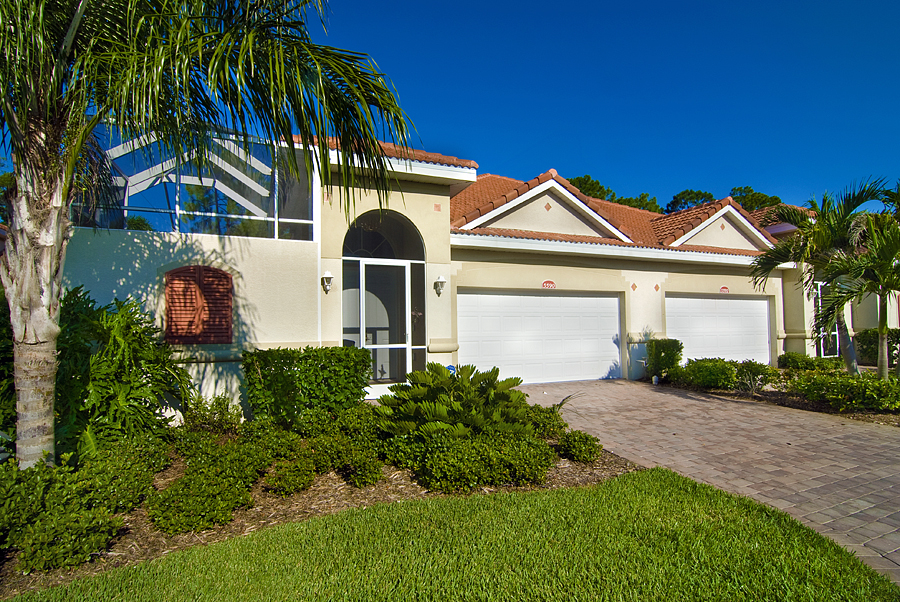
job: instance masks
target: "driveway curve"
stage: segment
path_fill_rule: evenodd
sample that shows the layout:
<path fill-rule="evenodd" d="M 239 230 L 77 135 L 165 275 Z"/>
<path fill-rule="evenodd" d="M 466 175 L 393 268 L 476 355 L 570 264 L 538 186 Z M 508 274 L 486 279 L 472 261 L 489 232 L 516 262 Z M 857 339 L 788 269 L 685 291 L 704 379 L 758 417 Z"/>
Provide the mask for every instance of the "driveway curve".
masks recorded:
<path fill-rule="evenodd" d="M 849 420 L 842 417 L 628 381 L 613 380 L 524 385 L 520 387 L 534 404 L 551 405 L 571 394 L 577 394 L 562 410 L 570 426 L 596 435 L 607 450 L 647 467 L 663 466 L 691 478 L 783 510 L 801 522 L 856 553 L 865 562 L 900 584 L 900 428 Z"/>

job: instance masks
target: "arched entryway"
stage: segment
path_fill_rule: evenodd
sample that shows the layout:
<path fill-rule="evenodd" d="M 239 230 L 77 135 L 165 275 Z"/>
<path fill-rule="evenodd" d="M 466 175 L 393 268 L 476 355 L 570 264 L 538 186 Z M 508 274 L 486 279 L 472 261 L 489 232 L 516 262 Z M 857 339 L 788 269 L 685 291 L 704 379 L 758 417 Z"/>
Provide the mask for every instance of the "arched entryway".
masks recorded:
<path fill-rule="evenodd" d="M 426 361 L 425 307 L 425 249 L 419 232 L 407 218 L 393 211 L 370 211 L 356 219 L 345 236 L 343 249 L 342 317 L 344 345 L 369 349 L 373 359 L 372 384 L 386 384 L 404 381 L 409 370 L 424 370 Z"/>

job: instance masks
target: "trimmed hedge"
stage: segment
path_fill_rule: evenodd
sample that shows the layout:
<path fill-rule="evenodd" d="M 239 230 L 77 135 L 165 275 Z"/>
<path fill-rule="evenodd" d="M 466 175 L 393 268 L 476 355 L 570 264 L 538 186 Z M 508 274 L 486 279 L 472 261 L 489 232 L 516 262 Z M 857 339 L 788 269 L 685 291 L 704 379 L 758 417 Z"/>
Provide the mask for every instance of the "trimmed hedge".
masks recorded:
<path fill-rule="evenodd" d="M 857 377 L 841 371 L 826 372 L 805 371 L 786 375 L 784 388 L 787 392 L 803 396 L 809 400 L 827 403 L 839 411 L 886 411 L 891 412 L 900 410 L 900 382 L 892 377 L 887 380 L 880 380 L 873 373 L 863 372 Z"/>
<path fill-rule="evenodd" d="M 685 366 L 673 369 L 670 373 L 672 380 L 679 384 L 708 389 L 715 389 L 730 390 L 736 388 L 737 378 L 736 363 L 727 361 L 721 358 L 689 359 Z"/>
<path fill-rule="evenodd" d="M 523 485 L 543 482 L 554 458 L 554 453 L 547 443 L 526 435 L 492 432 L 469 438 L 456 438 L 444 435 L 429 437 L 424 441 L 422 457 L 417 461 L 417 476 L 420 483 L 431 490 L 445 492 L 468 492 L 481 485 Z"/>
<path fill-rule="evenodd" d="M 152 489 L 153 475 L 168 464 L 165 442 L 143 435 L 131 441 L 123 441 L 102 450 L 77 470 L 70 466 L 51 467 L 41 462 L 27 470 L 18 470 L 13 460 L 0 464 L 0 548 L 19 550 L 18 569 L 26 573 L 80 564 L 90 559 L 92 554 L 105 548 L 123 525 L 122 519 L 114 514 L 133 510 Z"/>
<path fill-rule="evenodd" d="M 815 370 L 824 371 L 844 368 L 844 361 L 839 357 L 822 358 L 809 356 L 795 352 L 786 352 L 778 357 L 778 367 L 784 369 L 807 370 Z"/>
<path fill-rule="evenodd" d="M 656 376 L 662 379 L 669 377 L 670 372 L 679 366 L 682 358 L 683 343 L 676 339 L 651 339 L 646 342 L 647 358 L 647 376 L 650 377 Z"/>
<path fill-rule="evenodd" d="M 560 440 L 557 446 L 557 450 L 562 457 L 570 459 L 577 462 L 587 463 L 595 461 L 599 457 L 602 447 L 597 438 L 585 432 L 577 430 L 573 430 L 565 434 Z"/>
<path fill-rule="evenodd" d="M 245 376 L 249 404 L 256 417 L 269 417 L 281 426 L 290 427 L 297 422 L 298 416 L 304 409 L 325 408 L 331 412 L 362 403 L 371 370 L 371 355 L 367 350 L 350 347 L 329 347 L 321 348 L 307 347 L 303 349 L 275 349 L 248 351 L 244 352 L 242 366 Z"/>

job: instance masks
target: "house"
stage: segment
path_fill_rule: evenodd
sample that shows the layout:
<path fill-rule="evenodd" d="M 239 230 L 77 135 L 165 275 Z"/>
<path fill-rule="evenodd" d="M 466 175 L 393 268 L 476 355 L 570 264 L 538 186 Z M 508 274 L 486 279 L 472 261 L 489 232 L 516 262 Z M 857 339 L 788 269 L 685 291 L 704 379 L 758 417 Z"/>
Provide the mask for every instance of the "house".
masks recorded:
<path fill-rule="evenodd" d="M 381 211 L 376 194 L 363 191 L 349 205 L 316 184 L 311 189 L 279 168 L 264 145 L 244 149 L 227 140 L 216 140 L 213 159 L 201 171 L 188 159 L 142 153 L 136 142 L 110 139 L 108 145 L 123 198 L 118 210 L 79 214 L 80 224 L 100 224 L 103 228 L 77 228 L 70 243 L 64 275 L 66 285 L 83 285 L 100 302 L 134 295 L 153 312 L 206 394 L 238 386 L 242 350 L 252 348 L 352 345 L 370 349 L 373 357 L 372 395 L 429 362 L 499 366 L 503 377 L 520 376 L 527 382 L 606 378 L 637 378 L 643 374 L 644 342 L 650 337 L 674 337 L 684 341 L 685 357 L 715 357 L 771 363 L 784 350 L 816 352 L 810 328 L 813 305 L 797 287 L 799 272 L 790 265 L 775 272 L 763 290 L 754 289 L 748 277 L 751 260 L 777 240 L 730 198 L 666 216 L 586 197 L 552 169 L 527 182 L 478 172 L 476 162 L 419 150 L 407 156 L 391 144 L 382 145 L 399 189 Z"/>

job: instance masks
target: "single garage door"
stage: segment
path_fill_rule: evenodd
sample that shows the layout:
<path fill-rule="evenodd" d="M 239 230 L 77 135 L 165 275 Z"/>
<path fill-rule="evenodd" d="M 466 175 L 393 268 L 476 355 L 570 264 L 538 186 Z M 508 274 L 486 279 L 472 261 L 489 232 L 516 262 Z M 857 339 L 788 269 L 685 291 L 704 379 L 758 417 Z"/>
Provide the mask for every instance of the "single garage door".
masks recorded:
<path fill-rule="evenodd" d="M 680 340 L 684 343 L 683 359 L 708 358 L 720 358 L 739 361 L 750 359 L 770 364 L 769 304 L 767 298 L 707 298 L 666 296 L 666 337 Z"/>
<path fill-rule="evenodd" d="M 619 326 L 619 297 L 585 296 L 571 296 L 554 293 L 543 294 L 460 291 L 457 297 L 459 365 L 474 364 L 479 370 L 500 367 L 500 378 L 519 376 L 527 383 L 550 382 L 620 377 Z"/>

